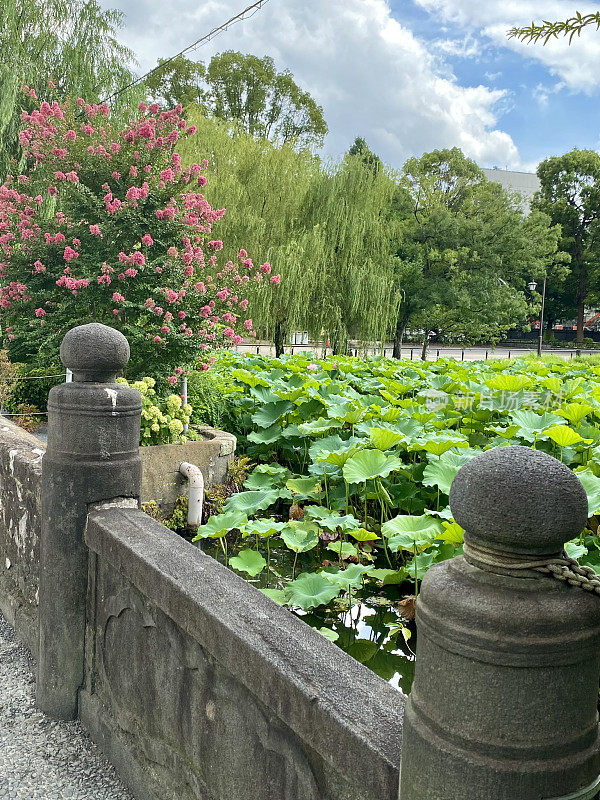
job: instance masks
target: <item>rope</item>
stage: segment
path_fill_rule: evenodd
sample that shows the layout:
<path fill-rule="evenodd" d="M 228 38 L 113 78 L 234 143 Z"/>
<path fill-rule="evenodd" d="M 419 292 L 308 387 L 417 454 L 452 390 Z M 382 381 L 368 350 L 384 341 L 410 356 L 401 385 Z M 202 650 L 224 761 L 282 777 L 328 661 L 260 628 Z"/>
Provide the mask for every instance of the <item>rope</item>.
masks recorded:
<path fill-rule="evenodd" d="M 539 558 L 522 556 L 496 552 L 465 541 L 463 551 L 466 556 L 489 567 L 513 571 L 529 570 L 549 575 L 557 580 L 582 589 L 589 592 L 594 592 L 600 595 L 600 577 L 593 568 L 579 564 L 576 560 L 571 558 L 563 551 L 561 555 Z"/>

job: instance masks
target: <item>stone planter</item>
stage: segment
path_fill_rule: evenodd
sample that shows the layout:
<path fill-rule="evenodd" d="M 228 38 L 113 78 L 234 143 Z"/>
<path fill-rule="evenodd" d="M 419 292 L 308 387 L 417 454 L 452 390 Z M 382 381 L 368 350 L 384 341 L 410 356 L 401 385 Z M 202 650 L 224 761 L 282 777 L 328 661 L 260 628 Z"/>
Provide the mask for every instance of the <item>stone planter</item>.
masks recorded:
<path fill-rule="evenodd" d="M 154 500 L 162 510 L 171 513 L 177 498 L 183 494 L 187 494 L 187 481 L 179 472 L 179 467 L 182 462 L 186 461 L 199 467 L 203 474 L 206 488 L 222 483 L 226 477 L 229 462 L 235 453 L 236 437 L 229 433 L 205 426 L 199 426 L 195 429 L 203 435 L 203 439 L 182 444 L 148 446 L 140 448 L 143 466 L 142 489 L 142 504 Z"/>

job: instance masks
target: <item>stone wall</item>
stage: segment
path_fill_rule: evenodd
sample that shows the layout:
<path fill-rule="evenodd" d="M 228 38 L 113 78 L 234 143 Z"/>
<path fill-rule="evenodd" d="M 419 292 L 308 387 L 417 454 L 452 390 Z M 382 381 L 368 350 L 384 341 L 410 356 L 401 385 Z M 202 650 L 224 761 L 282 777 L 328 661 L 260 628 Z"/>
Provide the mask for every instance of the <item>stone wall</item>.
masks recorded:
<path fill-rule="evenodd" d="M 39 578 L 39 550 L 41 519 L 41 462 L 45 447 L 37 438 L 18 427 L 5 418 L 0 418 L 0 610 L 16 631 L 18 636 L 33 654 L 37 654 L 37 613 Z"/>
<path fill-rule="evenodd" d="M 101 508 L 90 515 L 85 538 L 90 549 L 85 684 L 79 695 L 79 714 L 85 726 L 116 766 L 139 800 L 276 800 L 396 800 L 404 697 L 286 610 L 278 606 L 244 580 L 136 509 L 113 507 Z"/>
<path fill-rule="evenodd" d="M 146 446 L 140 449 L 143 467 L 142 480 L 142 504 L 155 500 L 164 512 L 171 513 L 179 495 L 188 495 L 187 479 L 178 472 L 180 464 L 186 461 L 199 467 L 203 474 L 206 488 L 222 483 L 226 480 L 229 463 L 235 452 L 236 446 L 236 436 L 207 426 L 202 426 L 197 429 L 204 438 L 197 441 L 189 441 L 183 444 Z"/>

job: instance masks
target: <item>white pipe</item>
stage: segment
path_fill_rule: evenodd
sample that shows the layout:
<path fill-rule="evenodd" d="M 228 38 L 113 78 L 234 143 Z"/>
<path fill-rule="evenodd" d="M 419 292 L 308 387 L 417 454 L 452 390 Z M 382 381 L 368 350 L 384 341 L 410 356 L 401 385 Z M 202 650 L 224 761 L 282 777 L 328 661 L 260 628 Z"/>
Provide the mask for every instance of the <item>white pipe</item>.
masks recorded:
<path fill-rule="evenodd" d="M 202 517 L 204 490 L 204 479 L 203 474 L 199 467 L 188 462 L 182 462 L 179 467 L 179 472 L 189 479 L 189 500 L 187 526 L 189 530 L 195 531 L 201 525 Z"/>

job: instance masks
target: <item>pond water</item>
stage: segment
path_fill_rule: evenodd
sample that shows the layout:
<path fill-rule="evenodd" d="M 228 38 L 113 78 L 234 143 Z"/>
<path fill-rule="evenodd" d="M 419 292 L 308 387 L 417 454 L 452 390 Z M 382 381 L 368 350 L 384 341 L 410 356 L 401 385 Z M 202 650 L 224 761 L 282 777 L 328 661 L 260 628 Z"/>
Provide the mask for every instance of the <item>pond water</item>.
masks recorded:
<path fill-rule="evenodd" d="M 379 587 L 375 596 L 365 583 L 362 589 L 335 601 L 327 606 L 321 606 L 308 612 L 289 610 L 318 631 L 326 631 L 328 637 L 339 647 L 404 694 L 410 693 L 414 674 L 416 635 L 415 625 L 402 617 L 398 605 L 413 587 L 408 585 Z M 297 576 L 304 571 L 314 571 L 316 564 L 310 553 L 300 555 L 294 569 L 294 557 L 290 551 L 271 551 L 268 568 L 255 578 L 244 576 L 248 582 L 260 589 L 283 589 L 293 573 Z M 204 540 L 201 547 L 204 552 L 224 564 L 225 556 L 219 544 L 212 540 Z M 238 549 L 234 546 L 228 556 L 234 555 Z"/>

